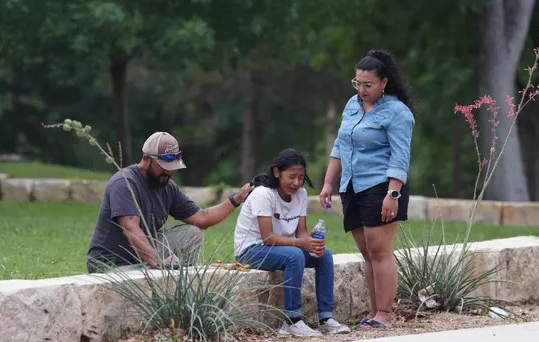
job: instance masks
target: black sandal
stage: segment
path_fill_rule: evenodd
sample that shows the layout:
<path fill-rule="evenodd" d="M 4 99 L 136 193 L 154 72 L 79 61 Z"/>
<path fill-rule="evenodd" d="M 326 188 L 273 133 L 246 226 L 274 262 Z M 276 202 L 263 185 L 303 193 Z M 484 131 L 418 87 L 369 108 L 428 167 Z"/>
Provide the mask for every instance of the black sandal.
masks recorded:
<path fill-rule="evenodd" d="M 368 321 L 371 319 L 366 317 L 362 319 L 358 322 L 357 326 L 359 327 L 362 327 L 368 325 Z"/>
<path fill-rule="evenodd" d="M 370 326 L 371 328 L 378 329 L 387 329 L 386 325 L 384 323 L 376 321 L 377 320 L 372 319 L 369 319 L 365 322 L 364 326 Z"/>

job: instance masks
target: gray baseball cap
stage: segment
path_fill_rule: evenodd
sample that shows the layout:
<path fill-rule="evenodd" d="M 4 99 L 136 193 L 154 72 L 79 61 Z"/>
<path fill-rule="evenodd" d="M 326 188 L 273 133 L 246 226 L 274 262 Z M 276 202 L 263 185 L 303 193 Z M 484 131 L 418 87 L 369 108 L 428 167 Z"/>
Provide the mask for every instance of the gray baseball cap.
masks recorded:
<path fill-rule="evenodd" d="M 146 140 L 141 151 L 153 157 L 159 165 L 164 169 L 169 171 L 186 168 L 186 166 L 181 157 L 181 152 L 179 148 L 178 142 L 173 136 L 166 132 L 155 132 Z"/>

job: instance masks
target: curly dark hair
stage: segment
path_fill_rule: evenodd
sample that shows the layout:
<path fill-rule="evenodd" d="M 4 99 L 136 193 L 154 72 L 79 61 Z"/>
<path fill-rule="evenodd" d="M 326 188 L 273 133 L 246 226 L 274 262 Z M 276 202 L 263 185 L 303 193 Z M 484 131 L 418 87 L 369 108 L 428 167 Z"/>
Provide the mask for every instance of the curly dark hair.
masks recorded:
<path fill-rule="evenodd" d="M 404 76 L 395 59 L 389 52 L 382 50 L 370 50 L 365 57 L 360 60 L 355 66 L 355 70 L 374 71 L 378 78 L 382 79 L 387 76 L 388 82 L 385 88 L 385 94 L 395 95 L 411 110 L 413 110 L 413 104 L 407 90 L 407 85 Z"/>
<path fill-rule="evenodd" d="M 281 171 L 285 170 L 295 165 L 302 165 L 305 169 L 305 182 L 312 188 L 314 187 L 310 179 L 307 174 L 306 161 L 304 155 L 300 152 L 292 148 L 288 148 L 278 153 L 269 169 L 269 172 L 260 174 L 254 177 L 250 183 L 256 187 L 260 185 L 275 189 L 279 187 L 279 179 L 274 176 L 273 171 L 274 166 Z"/>

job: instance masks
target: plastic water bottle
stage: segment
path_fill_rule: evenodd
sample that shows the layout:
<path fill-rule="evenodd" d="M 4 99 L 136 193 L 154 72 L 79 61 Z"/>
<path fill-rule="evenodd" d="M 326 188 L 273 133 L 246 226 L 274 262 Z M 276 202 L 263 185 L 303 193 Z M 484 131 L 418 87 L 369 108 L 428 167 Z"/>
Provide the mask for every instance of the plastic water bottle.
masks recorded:
<path fill-rule="evenodd" d="M 325 239 L 325 234 L 326 230 L 325 223 L 323 219 L 319 219 L 316 225 L 314 226 L 313 231 L 313 238 L 320 239 Z M 319 256 L 314 253 L 310 253 L 310 255 L 314 257 L 318 257 Z"/>

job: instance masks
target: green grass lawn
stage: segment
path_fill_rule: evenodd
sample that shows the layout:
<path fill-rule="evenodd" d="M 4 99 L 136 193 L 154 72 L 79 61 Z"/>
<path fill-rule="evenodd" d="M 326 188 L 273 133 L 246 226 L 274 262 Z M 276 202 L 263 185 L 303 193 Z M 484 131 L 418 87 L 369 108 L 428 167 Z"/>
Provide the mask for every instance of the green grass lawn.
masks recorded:
<path fill-rule="evenodd" d="M 0 201 L 0 274 L 0 279 L 8 277 L 15 279 L 33 279 L 81 274 L 86 272 L 86 261 L 85 256 L 94 227 L 98 209 L 98 204 L 25 202 L 19 203 Z M 220 224 L 205 231 L 205 245 L 203 253 L 204 258 L 211 256 L 219 246 L 214 258 L 232 261 L 233 234 L 238 210 Z M 328 230 L 326 235 L 327 245 L 334 253 L 353 253 L 357 251 L 350 235 L 343 232 L 340 216 L 324 216 Z M 539 236 L 539 227 L 514 227 L 481 225 L 477 224 L 470 235 L 473 241 L 524 235 Z M 422 221 L 409 221 L 404 224 L 416 237 L 424 237 L 430 224 Z M 451 244 L 463 228 L 464 224 L 446 223 L 446 241 Z M 322 215 L 310 214 L 308 218 L 310 228 Z M 437 226 L 434 230 L 434 241 L 439 241 L 441 229 Z M 173 225 L 176 221 L 170 220 L 167 225 Z M 397 240 L 395 248 L 399 248 Z"/>
<path fill-rule="evenodd" d="M 46 164 L 39 162 L 0 162 L 0 173 L 8 174 L 10 177 L 17 178 L 48 178 L 71 179 L 107 180 L 109 179 L 112 173 L 92 171 L 90 170 L 65 166 L 50 164 Z"/>

